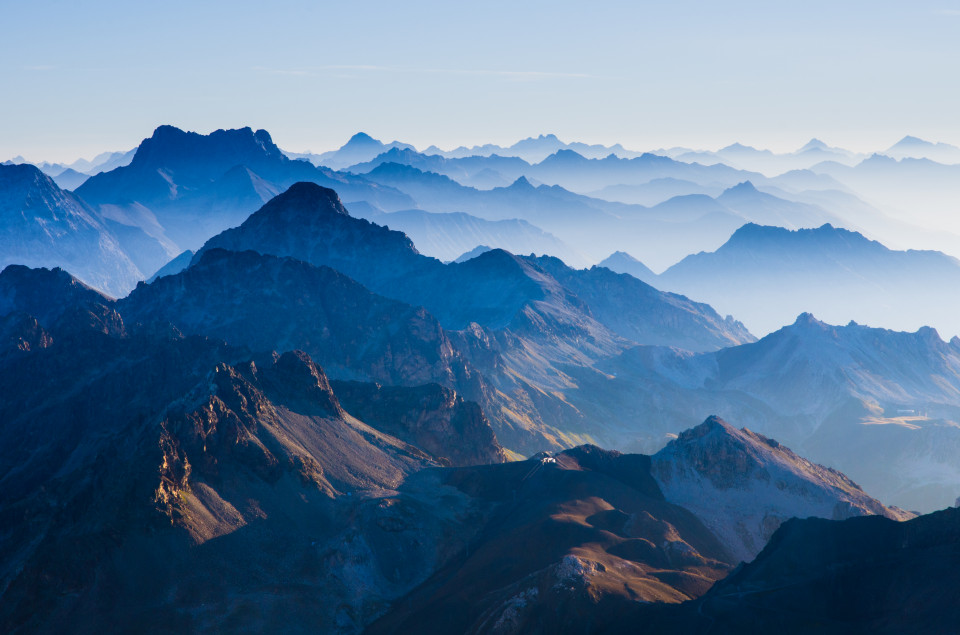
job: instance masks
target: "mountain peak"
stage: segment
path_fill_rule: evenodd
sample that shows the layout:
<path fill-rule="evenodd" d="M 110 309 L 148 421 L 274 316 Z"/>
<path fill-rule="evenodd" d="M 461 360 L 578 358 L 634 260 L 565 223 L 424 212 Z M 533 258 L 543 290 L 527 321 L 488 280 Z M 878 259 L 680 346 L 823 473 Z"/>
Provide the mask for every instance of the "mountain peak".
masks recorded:
<path fill-rule="evenodd" d="M 428 173 L 416 167 L 394 161 L 384 161 L 365 175 L 373 179 L 384 178 L 407 178 L 423 176 Z"/>
<path fill-rule="evenodd" d="M 827 325 L 816 318 L 811 312 L 804 312 L 800 314 L 792 325 L 798 327 L 809 327 L 814 326 L 820 328 L 824 327 Z"/>
<path fill-rule="evenodd" d="M 927 145 L 931 143 L 920 138 L 909 135 L 905 135 L 900 141 L 896 143 L 893 147 L 904 145 Z"/>
<path fill-rule="evenodd" d="M 286 400 L 300 402 L 301 411 L 306 405 L 308 414 L 325 414 L 342 417 L 344 413 L 338 400 L 333 392 L 328 378 L 323 369 L 313 362 L 308 354 L 300 350 L 283 352 L 275 363 L 273 369 L 275 373 L 274 390 L 281 394 Z"/>
<path fill-rule="evenodd" d="M 597 265 L 606 268 L 617 273 L 628 274 L 640 280 L 649 284 L 656 278 L 656 274 L 640 261 L 628 253 L 621 251 L 616 251 Z"/>
<path fill-rule="evenodd" d="M 152 136 L 140 143 L 130 165 L 145 167 L 167 167 L 181 165 L 191 165 L 204 162 L 214 162 L 232 165 L 256 163 L 265 160 L 283 160 L 285 156 L 273 142 L 268 132 L 264 130 L 253 131 L 250 127 L 235 129 L 219 129 L 207 135 L 185 131 L 171 125 L 162 125 L 156 128 Z"/>
<path fill-rule="evenodd" d="M 343 147 L 354 146 L 365 146 L 374 145 L 378 146 L 383 145 L 380 141 L 375 139 L 366 133 L 362 132 L 358 132 L 351 137 Z"/>
<path fill-rule="evenodd" d="M 735 142 L 725 147 L 720 149 L 719 152 L 732 151 L 756 151 L 756 148 L 748 145 L 745 145 L 739 142 Z"/>
<path fill-rule="evenodd" d="M 816 138 L 813 138 L 803 146 L 798 152 L 802 152 L 812 150 L 823 150 L 828 149 L 828 146 L 822 141 Z"/>
<path fill-rule="evenodd" d="M 794 245 L 809 244 L 816 244 L 840 246 L 836 241 L 841 240 L 846 249 L 872 245 L 885 249 L 882 245 L 866 238 L 858 232 L 836 227 L 828 222 L 816 228 L 802 228 L 793 230 L 773 225 L 765 225 L 749 222 L 738 228 L 724 246 L 733 245 L 744 245 L 757 243 L 764 244 L 774 244 L 778 243 Z"/>
<path fill-rule="evenodd" d="M 535 189 L 525 176 L 520 176 L 509 186 L 511 189 L 522 190 L 531 190 Z"/>
<path fill-rule="evenodd" d="M 452 262 L 457 263 L 462 263 L 477 257 L 478 256 L 492 250 L 493 248 L 486 245 L 478 245 L 478 246 L 462 254 Z"/>
<path fill-rule="evenodd" d="M 10 188 L 22 189 L 26 188 L 31 191 L 35 188 L 54 191 L 59 189 L 53 180 L 34 165 L 26 163 L 19 164 L 0 164 L 0 186 L 9 197 Z"/>
<path fill-rule="evenodd" d="M 711 416 L 700 425 L 683 433 L 652 457 L 654 475 L 667 500 L 688 508 L 725 539 L 739 558 L 746 560 L 756 556 L 780 523 L 791 516 L 815 516 L 837 519 L 872 514 L 899 517 L 898 512 L 887 508 L 864 493 L 858 485 L 841 473 L 806 460 L 774 440 L 746 429 L 737 429 L 716 416 Z"/>
<path fill-rule="evenodd" d="M 156 127 L 150 138 L 155 139 L 162 139 L 181 136 L 184 136 L 188 133 L 172 125 L 164 124 Z"/>
<path fill-rule="evenodd" d="M 266 203 L 261 210 L 269 213 L 282 210 L 286 214 L 294 213 L 299 214 L 337 214 L 349 216 L 349 212 L 343 206 L 338 195 L 334 190 L 309 182 L 300 182 L 292 184 L 288 189 Z"/>
<path fill-rule="evenodd" d="M 698 425 L 681 433 L 674 443 L 682 444 L 691 442 L 705 437 L 709 435 L 721 434 L 724 435 L 736 435 L 739 431 L 717 415 L 710 415 L 705 421 Z"/>
<path fill-rule="evenodd" d="M 724 195 L 730 194 L 733 195 L 740 195 L 755 194 L 759 192 L 750 180 L 746 180 L 724 191 Z"/>
<path fill-rule="evenodd" d="M 561 148 L 545 159 L 544 162 L 548 161 L 553 162 L 578 163 L 587 161 L 586 157 L 573 150 Z"/>
<path fill-rule="evenodd" d="M 726 244 L 728 244 L 772 236 L 781 235 L 786 235 L 790 231 L 780 227 L 764 225 L 752 222 L 747 222 L 736 230 Z"/>
<path fill-rule="evenodd" d="M 32 268 L 21 265 L 9 265 L 0 272 L 0 317 L 15 312 L 27 313 L 37 319 L 41 325 L 49 328 L 71 306 L 87 307 L 93 305 L 110 305 L 113 301 L 87 285 L 59 267 L 49 268 Z"/>

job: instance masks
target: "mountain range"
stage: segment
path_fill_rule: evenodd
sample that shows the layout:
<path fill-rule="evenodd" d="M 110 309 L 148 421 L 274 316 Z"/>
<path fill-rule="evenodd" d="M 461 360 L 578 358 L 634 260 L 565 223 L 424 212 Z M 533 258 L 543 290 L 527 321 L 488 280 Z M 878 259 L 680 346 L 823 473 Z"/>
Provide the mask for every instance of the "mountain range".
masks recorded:
<path fill-rule="evenodd" d="M 327 167 L 336 170 L 340 170 L 361 162 L 367 161 L 393 148 L 404 149 L 412 149 L 412 146 L 395 141 L 387 144 L 375 139 L 363 132 L 359 132 L 351 137 L 347 142 L 337 150 L 325 152 L 320 154 L 284 152 L 292 159 L 301 159 L 306 160 L 315 165 Z"/>
<path fill-rule="evenodd" d="M 424 306 L 448 332 L 467 361 L 485 376 L 492 389 L 485 398 L 474 394 L 513 449 L 542 449 L 541 443 L 558 444 L 554 436 L 573 432 L 559 419 L 547 425 L 547 412 L 560 415 L 582 429 L 581 415 L 554 391 L 571 386 L 563 365 L 589 366 L 593 361 L 616 353 L 631 345 L 624 337 L 634 337 L 647 344 L 676 344 L 703 351 L 754 339 L 739 323 L 719 317 L 710 307 L 658 291 L 630 277 L 613 275 L 606 283 L 612 294 L 586 302 L 566 285 L 588 287 L 580 278 L 601 274 L 572 270 L 559 261 L 517 257 L 496 249 L 465 262 L 446 265 L 419 254 L 405 235 L 350 216 L 333 191 L 305 182 L 296 185 L 264 206 L 238 227 L 214 236 L 193 259 L 196 266 L 208 250 L 221 249 L 232 251 L 251 250 L 300 260 L 338 270 L 375 292 L 413 306 Z"/>
<path fill-rule="evenodd" d="M 931 511 L 952 504 L 960 487 L 960 476 L 953 455 L 960 439 L 958 399 L 960 392 L 960 340 L 942 341 L 933 329 L 925 328 L 911 334 L 855 325 L 830 326 L 805 313 L 793 323 L 753 343 L 696 355 L 662 348 L 638 347 L 595 366 L 606 375 L 572 373 L 583 391 L 605 396 L 586 411 L 595 420 L 628 414 L 646 423 L 630 447 L 625 436 L 612 446 L 647 448 L 660 435 L 674 434 L 706 407 L 727 419 L 738 421 L 759 433 L 782 441 L 812 460 L 840 470 L 886 502 L 912 510 Z M 628 386 L 644 385 L 643 391 L 628 391 Z M 573 403 L 582 404 L 574 393 L 566 395 Z"/>
<path fill-rule="evenodd" d="M 121 320 L 114 302 L 54 271 L 7 269 L 0 280 L 8 290 L 1 317 L 39 315 L 34 324 L 48 333 L 44 346 L 5 348 L 0 356 L 0 383 L 21 377 L 19 392 L 0 406 L 0 433 L 18 442 L 0 447 L 0 518 L 29 518 L 2 534 L 0 623 L 6 631 L 123 629 L 233 630 L 269 628 L 280 611 L 288 628 L 346 632 L 393 630 L 415 623 L 435 629 L 520 632 L 533 623 L 599 625 L 629 614 L 639 602 L 674 603 L 701 596 L 737 563 L 734 526 L 710 526 L 661 490 L 665 466 L 725 481 L 717 497 L 733 501 L 772 464 L 789 466 L 776 474 L 790 494 L 770 508 L 770 500 L 752 495 L 744 515 L 768 518 L 773 511 L 805 515 L 812 501 L 847 516 L 877 513 L 899 519 L 903 513 L 880 505 L 838 474 L 818 469 L 784 449 L 712 418 L 656 456 L 622 455 L 590 446 L 508 463 L 481 411 L 439 387 L 386 387 L 358 382 L 330 382 L 322 369 L 304 352 L 259 354 L 153 323 Z M 709 465 L 679 457 L 712 456 L 707 438 L 726 444 L 727 452 Z M 208 250 L 195 268 L 218 254 Z"/>
<path fill-rule="evenodd" d="M 388 213 L 374 209 L 370 206 L 357 203 L 350 205 L 350 214 L 400 231 L 409 236 L 421 253 L 445 261 L 456 260 L 460 255 L 481 245 L 502 249 L 518 254 L 548 254 L 560 258 L 571 266 L 578 267 L 589 266 L 588 258 L 550 234 L 523 220 L 511 219 L 491 221 L 460 212 L 436 213 L 419 210 L 404 210 Z"/>
<path fill-rule="evenodd" d="M 0 165 L 0 611 L 0 632 L 472 632 L 949 632 L 956 619 L 957 514 L 960 486 L 960 340 L 950 290 L 957 285 L 958 261 L 942 252 L 888 249 L 886 235 L 908 245 L 931 236 L 881 198 L 904 178 L 931 184 L 930 197 L 950 197 L 953 166 L 910 154 L 949 157 L 954 148 L 907 137 L 882 156 L 862 157 L 814 140 L 795 153 L 778 154 L 737 144 L 709 154 L 671 148 L 664 156 L 562 142 L 553 135 L 444 153 L 356 134 L 342 149 L 322 155 L 284 153 L 262 129 L 220 130 L 206 136 L 163 125 L 133 150 L 66 165 Z"/>
<path fill-rule="evenodd" d="M 739 316 L 752 331 L 762 334 L 773 331 L 799 313 L 812 312 L 832 323 L 845 323 L 849 321 L 897 330 L 915 330 L 923 326 L 933 326 L 948 337 L 960 334 L 960 307 L 945 290 L 960 285 L 960 261 L 936 251 L 894 251 L 857 233 L 826 224 L 814 229 L 787 230 L 780 227 L 747 224 L 736 231 L 727 242 L 714 252 L 691 255 L 664 271 L 653 283 L 659 287 L 703 299 L 722 312 Z"/>
<path fill-rule="evenodd" d="M 746 221 L 766 223 L 786 223 L 791 229 L 828 222 L 845 223 L 837 215 L 817 205 L 792 201 L 758 191 L 748 180 L 724 191 L 715 199 L 705 195 L 677 196 L 650 208 L 605 201 L 574 193 L 559 186 L 535 185 L 522 175 L 509 186 L 483 190 L 465 186 L 446 176 L 395 163 L 384 163 L 364 175 L 368 179 L 400 190 L 417 200 L 421 207 L 436 212 L 462 212 L 488 220 L 522 219 L 542 229 L 597 260 L 609 255 L 611 247 L 642 253 L 645 261 L 661 270 L 693 251 L 716 248 Z"/>
<path fill-rule="evenodd" d="M 161 126 L 139 145 L 130 164 L 93 176 L 77 189 L 77 194 L 107 217 L 126 225 L 138 226 L 159 240 L 168 240 L 180 250 L 197 248 L 208 238 L 221 230 L 238 224 L 265 202 L 294 182 L 307 180 L 335 186 L 350 200 L 366 200 L 386 210 L 412 207 L 412 201 L 395 190 L 378 186 L 362 178 L 343 174 L 288 158 L 276 147 L 266 130 L 219 130 L 207 135 L 185 132 L 171 126 Z"/>
<path fill-rule="evenodd" d="M 957 484 L 947 448 L 953 447 L 958 419 L 954 343 L 943 343 L 931 328 L 910 335 L 859 326 L 831 327 L 808 316 L 756 343 L 740 325 L 680 296 L 664 294 L 627 275 L 617 275 L 607 269 L 575 270 L 552 258 L 519 258 L 495 249 L 458 265 L 446 265 L 418 254 L 404 235 L 349 216 L 331 191 L 304 183 L 275 199 L 238 228 L 214 237 L 195 258 L 194 266 L 201 264 L 206 250 L 254 250 L 334 268 L 380 294 L 430 311 L 467 367 L 484 380 L 474 393 L 464 384 L 446 383 L 479 402 L 508 448 L 526 453 L 590 440 L 614 447 L 654 451 L 706 408 L 745 423 L 762 434 L 783 439 L 820 462 L 842 469 L 884 497 L 906 508 L 929 510 L 954 499 Z M 896 470 L 877 471 L 869 454 L 837 454 L 836 438 L 889 452 Z M 917 453 L 938 470 L 936 477 L 918 472 Z M 883 364 L 884 350 L 895 350 L 899 365 Z M 935 437 L 944 452 L 922 450 Z M 287 340 L 275 346 L 307 346 L 298 340 Z M 914 379 L 933 375 L 939 379 L 932 383 Z M 703 351 L 697 355 L 661 346 Z M 860 367 L 875 358 L 877 367 Z"/>

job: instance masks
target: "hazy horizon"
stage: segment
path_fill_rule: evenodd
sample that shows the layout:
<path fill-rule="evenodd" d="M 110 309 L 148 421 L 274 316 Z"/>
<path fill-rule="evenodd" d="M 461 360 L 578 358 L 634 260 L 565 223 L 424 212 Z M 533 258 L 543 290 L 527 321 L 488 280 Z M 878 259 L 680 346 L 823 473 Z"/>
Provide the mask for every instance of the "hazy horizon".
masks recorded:
<path fill-rule="evenodd" d="M 931 143 L 944 143 L 960 147 L 960 139 L 957 143 L 939 138 L 929 138 L 907 133 L 871 146 L 850 146 L 832 142 L 822 136 L 812 135 L 792 145 L 788 144 L 778 146 L 766 145 L 762 143 L 747 143 L 739 139 L 733 139 L 715 146 L 676 143 L 641 146 L 632 146 L 617 140 L 596 140 L 576 138 L 568 138 L 550 131 L 532 133 L 522 137 L 499 140 L 480 140 L 458 143 L 443 144 L 429 141 L 414 142 L 402 137 L 387 135 L 381 137 L 361 129 L 344 137 L 342 141 L 320 148 L 290 146 L 280 142 L 270 129 L 254 125 L 240 125 L 227 128 L 223 126 L 207 129 L 194 129 L 189 127 L 175 126 L 185 131 L 206 135 L 220 129 L 232 129 L 248 127 L 255 130 L 263 128 L 271 135 L 275 143 L 286 152 L 318 154 L 339 149 L 356 134 L 363 133 L 386 144 L 397 142 L 413 145 L 419 153 L 433 146 L 447 152 L 463 147 L 471 148 L 487 145 L 510 147 L 518 142 L 543 136 L 554 135 L 563 143 L 579 143 L 608 146 L 621 145 L 625 150 L 635 152 L 653 152 L 678 148 L 685 148 L 694 152 L 715 152 L 737 143 L 755 148 L 760 151 L 767 150 L 780 154 L 795 152 L 811 141 L 816 139 L 831 147 L 839 148 L 860 154 L 882 153 L 906 137 L 915 137 Z M 106 147 L 79 155 L 60 156 L 54 157 L 37 155 L 33 156 L 26 152 L 16 152 L 8 156 L 0 156 L 0 162 L 12 159 L 19 156 L 31 163 L 57 163 L 67 165 L 79 160 L 90 160 L 103 153 L 124 152 L 134 149 L 158 127 L 162 125 L 175 125 L 162 122 L 157 124 L 124 146 Z"/>
<path fill-rule="evenodd" d="M 0 106 L 0 161 L 21 155 L 32 161 L 69 161 L 133 147 L 161 123 L 201 132 L 246 126 L 268 129 L 279 146 L 291 151 L 333 150 L 360 129 L 377 138 L 445 148 L 491 143 L 507 145 L 529 136 L 552 133 L 564 140 L 648 150 L 664 147 L 719 148 L 735 142 L 780 151 L 794 150 L 812 137 L 859 152 L 887 148 L 905 135 L 960 145 L 960 87 L 948 79 L 960 48 L 960 4 L 947 2 L 891 3 L 809 3 L 791 7 L 744 1 L 705 5 L 683 1 L 666 6 L 613 2 L 585 9 L 571 3 L 488 3 L 471 9 L 430 1 L 405 6 L 373 1 L 365 9 L 293 0 L 266 8 L 245 4 L 172 2 L 158 8 L 103 0 L 79 5 L 57 2 L 5 3 L 8 31 L 0 45 L 0 79 L 7 90 Z"/>

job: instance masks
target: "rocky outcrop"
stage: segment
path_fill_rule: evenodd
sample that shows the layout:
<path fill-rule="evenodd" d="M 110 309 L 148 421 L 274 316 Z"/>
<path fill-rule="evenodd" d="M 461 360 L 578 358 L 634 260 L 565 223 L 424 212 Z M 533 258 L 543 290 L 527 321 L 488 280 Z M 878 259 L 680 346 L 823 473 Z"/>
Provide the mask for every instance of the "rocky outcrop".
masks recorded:
<path fill-rule="evenodd" d="M 205 251 L 194 265 L 176 274 L 139 287 L 117 306 L 129 324 L 169 321 L 186 334 L 204 334 L 259 351 L 302 349 L 335 377 L 411 385 L 434 382 L 469 390 L 480 381 L 462 361 L 439 324 L 426 311 L 373 294 L 363 286 L 327 267 L 315 267 L 296 259 L 262 255 L 251 251 L 239 253 L 213 249 Z"/>
<path fill-rule="evenodd" d="M 358 489 L 367 491 L 396 488 L 407 474 L 431 464 L 428 455 L 346 416 L 323 371 L 303 352 L 287 352 L 261 368 L 254 362 L 232 366 L 220 363 L 186 400 L 187 407 L 172 406 L 161 423 L 160 447 L 163 451 L 156 501 L 173 522 L 184 526 L 198 543 L 231 531 L 256 519 L 256 514 L 235 510 L 252 479 L 275 486 L 289 474 L 302 486 L 335 498 Z M 223 510 L 234 510 L 224 516 Z"/>
<path fill-rule="evenodd" d="M 838 471 L 812 463 L 775 441 L 746 429 L 738 430 L 718 417 L 710 417 L 703 424 L 682 433 L 652 458 L 652 472 L 667 499 L 692 511 L 718 536 L 737 558 L 748 561 L 755 557 L 782 523 L 792 517 L 818 517 L 838 520 L 855 516 L 878 515 L 898 520 L 910 518 L 913 514 L 885 506 L 865 493 L 857 484 Z"/>
<path fill-rule="evenodd" d="M 322 370 L 302 352 L 260 357 L 198 337 L 184 337 L 172 331 L 137 329 L 131 334 L 107 334 L 79 322 L 53 342 L 0 358 L 0 385 L 17 387 L 0 404 L 0 522 L 0 630 L 6 632 L 126 630 L 155 631 L 159 623 L 187 630 L 233 630 L 237 625 L 267 631 L 281 609 L 295 629 L 356 632 L 384 611 L 386 603 L 421 583 L 475 533 L 468 497 L 440 483 L 429 469 L 438 465 L 427 454 L 344 413 Z"/>
<path fill-rule="evenodd" d="M 523 462 L 449 470 L 445 482 L 487 505 L 481 508 L 483 529 L 462 555 L 443 568 L 426 583 L 393 605 L 391 611 L 368 629 L 372 633 L 422 631 L 470 633 L 585 632 L 600 630 L 639 603 L 678 603 L 705 593 L 713 582 L 727 574 L 732 565 L 731 556 L 692 513 L 664 500 L 649 472 L 649 458 L 611 452 L 588 446 L 553 455 L 540 455 Z"/>
<path fill-rule="evenodd" d="M 356 382 L 333 382 L 334 390 L 346 410 L 379 430 L 408 442 L 428 452 L 444 464 L 456 466 L 501 463 L 506 460 L 506 455 L 482 410 L 477 403 L 466 401 L 452 389 L 433 384 L 416 387 L 389 387 L 376 384 Z"/>

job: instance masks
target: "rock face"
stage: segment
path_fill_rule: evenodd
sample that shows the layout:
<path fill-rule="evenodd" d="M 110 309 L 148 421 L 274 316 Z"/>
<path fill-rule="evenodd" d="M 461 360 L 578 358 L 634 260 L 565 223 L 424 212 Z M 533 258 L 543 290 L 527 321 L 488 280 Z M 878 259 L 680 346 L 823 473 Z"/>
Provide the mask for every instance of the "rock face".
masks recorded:
<path fill-rule="evenodd" d="M 373 294 L 358 283 L 327 267 L 315 267 L 298 260 L 263 255 L 249 251 L 240 253 L 214 249 L 203 252 L 197 263 L 181 272 L 139 287 L 117 306 L 129 323 L 170 322 L 186 334 L 204 334 L 259 351 L 304 349 L 336 377 L 411 385 L 433 382 L 467 387 L 472 378 L 438 323 L 426 311 Z"/>
<path fill-rule="evenodd" d="M 605 629 L 643 603 L 674 604 L 703 596 L 738 560 L 725 532 L 711 529 L 707 512 L 689 510 L 664 494 L 695 466 L 697 477 L 686 482 L 717 498 L 777 475 L 772 455 L 807 470 L 808 481 L 827 480 L 853 496 L 855 487 L 839 473 L 821 472 L 770 441 L 743 432 L 733 445 L 718 441 L 713 464 L 693 447 L 728 429 L 717 422 L 683 436 L 671 461 L 682 467 L 668 483 L 660 474 L 668 456 L 625 455 L 588 446 L 508 464 L 480 409 L 440 386 L 401 387 L 330 381 L 323 369 L 302 351 L 259 354 L 155 323 L 132 323 L 121 329 L 104 329 L 87 316 L 126 309 L 58 273 L 15 270 L 1 277 L 0 334 L 19 333 L 18 338 L 0 337 L 0 386 L 17 385 L 0 404 L 0 498 L 0 589 L 0 628 L 5 632 L 96 630 L 150 631 L 171 626 L 180 631 L 270 630 L 280 613 L 289 630 L 356 633 L 420 629 L 436 632 L 514 632 Z M 323 271 L 297 260 L 210 250 L 192 268 L 143 287 L 169 285 L 189 316 L 190 275 L 218 277 L 206 268 L 218 258 L 237 258 L 251 266 L 237 268 L 254 287 L 260 270 L 270 279 L 302 282 L 298 270 Z M 744 497 L 740 517 L 753 518 L 769 511 L 768 497 Z M 807 510 L 808 496 L 787 496 L 778 511 Z M 19 288 L 36 289 L 46 283 L 50 296 L 20 294 Z M 730 477 L 728 491 L 713 485 L 718 474 Z M 217 293 L 209 291 L 209 306 L 218 307 Z M 142 312 L 161 312 L 160 300 Z M 497 465 L 466 465 L 491 458 Z M 36 309 L 51 329 L 28 312 Z"/>
<path fill-rule="evenodd" d="M 95 290 L 84 284 L 62 269 L 31 268 L 20 265 L 11 265 L 0 271 L 0 316 L 16 312 L 29 314 L 48 327 L 53 326 L 66 311 L 75 308 L 91 308 L 99 306 L 113 306 L 113 301 Z"/>
<path fill-rule="evenodd" d="M 251 485 L 247 481 L 252 477 L 273 485 L 291 475 L 303 485 L 333 498 L 355 490 L 395 489 L 408 474 L 430 463 L 426 453 L 386 436 L 346 415 L 331 388 L 325 374 L 302 351 L 282 354 L 273 364 L 262 369 L 254 363 L 215 366 L 209 380 L 212 394 L 199 396 L 200 404 L 190 398 L 187 408 L 171 408 L 160 425 L 162 431 L 159 442 L 163 454 L 156 498 L 162 510 L 176 524 L 182 524 L 198 543 L 232 531 L 256 518 L 231 510 Z"/>
<path fill-rule="evenodd" d="M 24 351 L 47 347 L 56 339 L 65 338 L 68 342 L 78 334 L 91 330 L 104 334 L 121 336 L 126 333 L 122 318 L 116 310 L 114 301 L 84 284 L 61 269 L 32 269 L 17 265 L 12 265 L 0 272 L 0 315 L 4 319 L 7 344 Z"/>
<path fill-rule="evenodd" d="M 49 178 L 32 165 L 0 165 L 0 269 L 14 263 L 31 267 L 62 267 L 98 289 L 113 296 L 123 296 L 144 276 L 122 248 L 116 237 L 97 213 L 75 196 L 62 190 Z"/>
<path fill-rule="evenodd" d="M 577 632 L 599 629 L 637 602 L 676 603 L 701 594 L 732 567 L 729 553 L 691 513 L 664 500 L 649 472 L 649 457 L 608 452 L 588 445 L 552 457 L 544 456 L 517 463 L 451 470 L 445 481 L 484 503 L 483 529 L 468 551 L 437 572 L 427 583 L 393 605 L 392 611 L 368 629 L 372 633 L 423 631 L 467 633 Z"/>
<path fill-rule="evenodd" d="M 467 402 L 453 390 L 434 384 L 411 388 L 384 387 L 378 384 L 355 382 L 334 382 L 335 391 L 346 409 L 356 416 L 380 430 L 423 449 L 446 464 L 457 466 L 499 463 L 506 461 L 506 456 L 481 408 L 475 402 Z"/>
<path fill-rule="evenodd" d="M 652 472 L 666 499 L 694 512 L 723 542 L 737 559 L 749 561 L 757 555 L 781 523 L 792 517 L 804 518 L 809 516 L 839 520 L 854 516 L 879 515 L 902 521 L 914 515 L 895 508 L 888 508 L 862 491 L 860 487 L 840 472 L 807 461 L 776 441 L 744 429 L 739 431 L 717 417 L 710 417 L 703 424 L 682 433 L 652 458 Z"/>
<path fill-rule="evenodd" d="M 323 372 L 303 352 L 257 357 L 206 339 L 158 329 L 136 329 L 133 334 L 100 332 L 67 310 L 57 318 L 52 341 L 8 355 L 0 350 L 0 385 L 18 387 L 0 402 L 0 435 L 10 441 L 0 445 L 0 515 L 7 529 L 0 536 L 0 627 L 5 632 L 117 629 L 150 632 L 161 624 L 187 630 L 267 629 L 283 606 L 291 629 L 354 632 L 383 612 L 387 602 L 420 584 L 474 533 L 468 497 L 439 482 L 429 468 L 439 465 L 430 454 L 365 424 L 344 411 Z M 2 326 L 12 317 L 28 315 L 20 312 L 0 316 Z"/>

